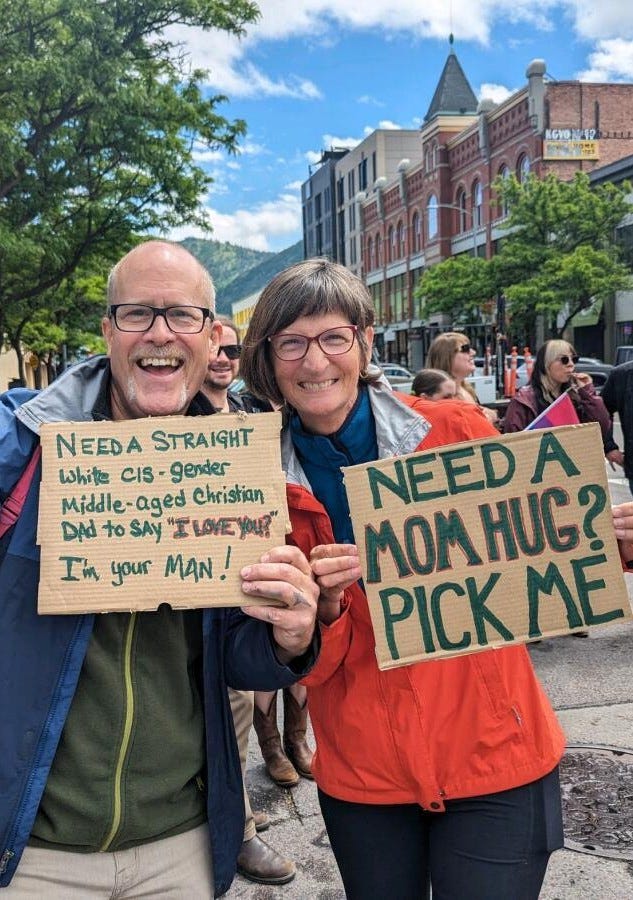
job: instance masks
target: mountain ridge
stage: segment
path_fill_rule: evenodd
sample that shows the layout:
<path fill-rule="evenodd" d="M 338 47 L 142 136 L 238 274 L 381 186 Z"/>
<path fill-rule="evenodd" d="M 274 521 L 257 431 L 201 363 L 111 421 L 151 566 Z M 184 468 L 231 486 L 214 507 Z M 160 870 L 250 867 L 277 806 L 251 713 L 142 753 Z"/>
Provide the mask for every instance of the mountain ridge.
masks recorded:
<path fill-rule="evenodd" d="M 301 240 L 279 252 L 259 251 L 228 242 L 222 242 L 212 239 L 186 238 L 180 243 L 196 257 L 212 276 L 216 289 L 216 312 L 231 315 L 231 304 L 262 289 L 279 272 L 288 266 L 303 259 L 303 244 Z"/>

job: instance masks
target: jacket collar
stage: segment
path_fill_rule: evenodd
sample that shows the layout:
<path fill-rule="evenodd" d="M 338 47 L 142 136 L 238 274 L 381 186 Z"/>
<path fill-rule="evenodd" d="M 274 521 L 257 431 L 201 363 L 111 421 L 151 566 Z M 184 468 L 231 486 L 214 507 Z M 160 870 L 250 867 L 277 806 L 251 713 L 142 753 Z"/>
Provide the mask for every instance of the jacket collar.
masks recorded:
<path fill-rule="evenodd" d="M 50 385 L 17 409 L 14 415 L 28 428 L 38 435 L 42 424 L 57 422 L 83 422 L 98 419 L 109 419 L 111 415 L 109 392 L 110 374 L 110 365 L 108 356 L 98 355 L 71 367 Z M 211 415 L 216 411 L 200 391 L 192 400 L 187 414 L 198 415 Z"/>

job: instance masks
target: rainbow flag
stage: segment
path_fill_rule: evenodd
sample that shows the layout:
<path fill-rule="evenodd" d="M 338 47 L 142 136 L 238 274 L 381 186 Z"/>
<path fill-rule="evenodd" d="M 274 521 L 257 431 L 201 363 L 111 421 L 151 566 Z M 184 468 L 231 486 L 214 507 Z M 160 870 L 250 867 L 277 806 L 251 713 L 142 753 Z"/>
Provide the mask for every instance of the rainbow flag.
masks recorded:
<path fill-rule="evenodd" d="M 524 429 L 529 430 L 565 425 L 580 424 L 576 410 L 570 397 L 568 391 L 565 391 Z"/>

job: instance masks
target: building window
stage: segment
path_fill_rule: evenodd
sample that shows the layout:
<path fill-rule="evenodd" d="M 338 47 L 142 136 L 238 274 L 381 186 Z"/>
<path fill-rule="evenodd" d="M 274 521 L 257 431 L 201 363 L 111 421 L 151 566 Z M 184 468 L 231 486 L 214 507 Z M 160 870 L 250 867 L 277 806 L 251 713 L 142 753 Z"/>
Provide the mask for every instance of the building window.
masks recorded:
<path fill-rule="evenodd" d="M 349 228 L 350 232 L 356 231 L 356 206 L 353 201 L 349 208 Z"/>
<path fill-rule="evenodd" d="M 405 255 L 405 229 L 401 220 L 397 225 L 396 231 L 397 251 L 397 258 L 403 258 Z"/>
<path fill-rule="evenodd" d="M 320 193 L 315 196 L 314 200 L 315 210 L 315 218 L 318 222 L 322 217 L 322 202 L 321 204 L 322 198 Z"/>
<path fill-rule="evenodd" d="M 473 227 L 480 227 L 483 222 L 483 193 L 480 181 L 476 181 L 473 186 L 472 193 L 472 205 Z"/>
<path fill-rule="evenodd" d="M 395 258 L 395 230 L 393 226 L 390 226 L 388 230 L 388 245 L 387 250 L 388 262 L 392 262 Z"/>
<path fill-rule="evenodd" d="M 350 258 L 350 265 L 355 265 L 357 262 L 356 241 L 356 237 L 352 237 L 349 242 Z"/>
<path fill-rule="evenodd" d="M 324 211 L 327 213 L 330 209 L 331 205 L 330 192 L 330 186 L 325 187 L 323 194 Z"/>
<path fill-rule="evenodd" d="M 518 179 L 522 184 L 526 181 L 530 173 L 530 162 L 529 158 L 527 154 L 523 154 L 519 159 L 517 167 L 517 175 Z"/>
<path fill-rule="evenodd" d="M 377 233 L 375 240 L 375 244 L 376 266 L 378 269 L 382 264 L 382 239 L 380 233 Z"/>
<path fill-rule="evenodd" d="M 369 271 L 373 270 L 374 266 L 374 245 L 373 241 L 371 237 L 368 237 L 366 245 L 366 262 L 368 270 Z"/>
<path fill-rule="evenodd" d="M 351 202 L 355 194 L 355 174 L 352 169 L 348 174 L 348 198 Z"/>
<path fill-rule="evenodd" d="M 507 165 L 503 165 L 499 173 L 500 177 L 505 181 L 506 181 L 510 178 L 511 174 L 509 167 Z M 509 204 L 506 198 L 500 205 L 500 215 L 504 217 L 508 216 L 509 212 Z"/>
<path fill-rule="evenodd" d="M 458 193 L 456 205 L 458 208 L 458 231 L 460 234 L 465 232 L 469 228 L 468 217 L 468 208 L 466 191 L 462 188 Z"/>
<path fill-rule="evenodd" d="M 361 160 L 358 166 L 359 184 L 359 190 L 364 191 L 367 187 L 367 159 L 365 158 Z"/>
<path fill-rule="evenodd" d="M 337 182 L 337 205 L 340 206 L 344 204 L 344 181 L 343 177 L 340 177 Z"/>
<path fill-rule="evenodd" d="M 421 220 L 418 212 L 416 211 L 413 215 L 411 224 L 412 238 L 413 245 L 412 250 L 415 254 L 421 251 Z"/>
<path fill-rule="evenodd" d="M 438 234 L 438 203 L 436 195 L 431 195 L 427 203 L 427 238 L 431 240 L 436 238 Z"/>
<path fill-rule="evenodd" d="M 313 207 L 312 202 L 310 199 L 307 204 L 307 219 L 308 225 L 312 224 L 313 218 Z"/>

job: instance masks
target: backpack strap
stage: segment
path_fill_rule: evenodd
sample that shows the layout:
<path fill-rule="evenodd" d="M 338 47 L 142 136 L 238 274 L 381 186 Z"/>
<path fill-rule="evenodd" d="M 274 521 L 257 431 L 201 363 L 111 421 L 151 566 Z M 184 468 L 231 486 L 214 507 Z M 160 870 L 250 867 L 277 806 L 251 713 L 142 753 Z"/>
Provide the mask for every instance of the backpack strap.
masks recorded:
<path fill-rule="evenodd" d="M 10 494 L 0 508 L 0 538 L 17 522 L 23 507 L 41 455 L 41 445 L 38 444 L 27 466 Z"/>

